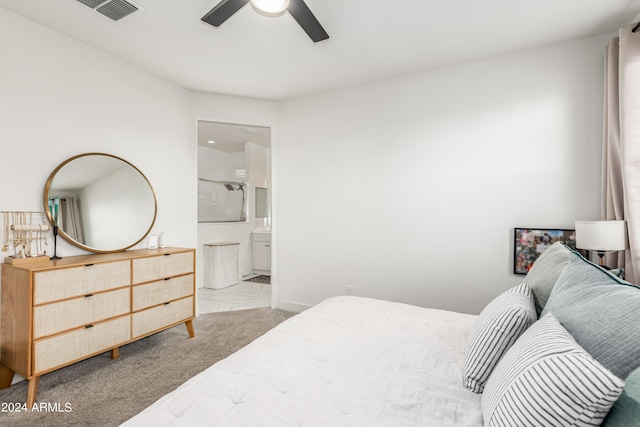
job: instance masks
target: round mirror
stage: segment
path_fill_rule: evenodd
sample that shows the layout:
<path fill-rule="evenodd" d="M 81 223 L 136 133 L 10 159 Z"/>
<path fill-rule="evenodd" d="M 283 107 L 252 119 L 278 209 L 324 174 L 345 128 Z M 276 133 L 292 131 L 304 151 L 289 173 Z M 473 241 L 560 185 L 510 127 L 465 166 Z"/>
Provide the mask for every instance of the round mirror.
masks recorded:
<path fill-rule="evenodd" d="M 60 164 L 49 176 L 44 191 L 44 209 L 51 223 L 58 226 L 58 234 L 74 245 L 92 252 L 104 253 L 124 251 L 142 241 L 151 230 L 156 219 L 157 205 L 154 191 L 146 177 L 131 163 L 112 155 L 100 153 L 89 153 L 73 157 Z M 56 218 L 52 215 L 51 206 L 57 206 Z"/>

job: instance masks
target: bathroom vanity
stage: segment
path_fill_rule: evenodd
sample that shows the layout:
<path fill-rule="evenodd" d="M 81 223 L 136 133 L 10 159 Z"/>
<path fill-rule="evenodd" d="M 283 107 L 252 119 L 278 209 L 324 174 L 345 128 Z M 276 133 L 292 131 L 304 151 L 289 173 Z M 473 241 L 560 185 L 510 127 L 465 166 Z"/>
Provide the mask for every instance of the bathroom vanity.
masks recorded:
<path fill-rule="evenodd" d="M 271 270 L 271 232 L 258 232 L 254 231 L 252 234 L 252 243 L 253 265 L 253 270 L 263 271 L 267 272 Z"/>

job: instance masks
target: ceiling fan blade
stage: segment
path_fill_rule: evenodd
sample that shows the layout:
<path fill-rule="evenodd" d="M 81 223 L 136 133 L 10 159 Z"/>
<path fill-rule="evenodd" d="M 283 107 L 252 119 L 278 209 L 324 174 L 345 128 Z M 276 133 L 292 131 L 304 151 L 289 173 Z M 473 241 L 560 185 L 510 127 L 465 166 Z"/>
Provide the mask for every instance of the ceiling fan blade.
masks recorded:
<path fill-rule="evenodd" d="M 248 3 L 251 0 L 223 0 L 206 14 L 201 20 L 213 26 L 218 27 Z"/>
<path fill-rule="evenodd" d="M 329 36 L 303 0 L 291 0 L 287 9 L 291 15 L 299 24 L 314 42 L 318 42 L 329 38 Z"/>

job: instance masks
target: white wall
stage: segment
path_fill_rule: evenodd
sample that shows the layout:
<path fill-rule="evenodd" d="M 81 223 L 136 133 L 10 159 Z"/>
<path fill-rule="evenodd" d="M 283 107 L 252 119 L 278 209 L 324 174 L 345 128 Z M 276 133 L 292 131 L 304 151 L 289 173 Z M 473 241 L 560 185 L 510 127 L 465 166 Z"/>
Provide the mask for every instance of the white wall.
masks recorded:
<path fill-rule="evenodd" d="M 276 208 L 279 307 L 303 308 L 327 297 L 345 293 L 346 286 L 354 287 L 354 294 L 477 314 L 495 295 L 523 279 L 512 274 L 513 227 L 573 228 L 575 219 L 596 219 L 599 213 L 600 152 L 602 107 L 603 51 L 607 37 L 596 37 L 357 87 L 281 102 L 278 147 L 272 151 L 278 174 Z"/>
<path fill-rule="evenodd" d="M 59 163 L 74 155 L 87 152 L 104 152 L 124 158 L 138 167 L 153 185 L 158 202 L 157 218 L 153 233 L 166 232 L 170 245 L 192 247 L 196 246 L 196 146 L 190 130 L 190 92 L 108 55 L 0 8 L 0 56 L 3 62 L 0 70 L 0 139 L 3 169 L 0 210 L 43 210 L 42 194 L 48 176 Z M 64 256 L 85 252 L 59 239 L 58 254 Z M 145 240 L 138 247 L 146 246 Z"/>

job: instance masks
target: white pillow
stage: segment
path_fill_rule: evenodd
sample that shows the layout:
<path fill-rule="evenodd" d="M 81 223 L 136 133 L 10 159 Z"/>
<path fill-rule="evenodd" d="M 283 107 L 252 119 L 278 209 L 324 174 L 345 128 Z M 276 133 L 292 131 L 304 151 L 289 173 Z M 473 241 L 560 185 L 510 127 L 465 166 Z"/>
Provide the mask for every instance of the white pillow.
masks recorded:
<path fill-rule="evenodd" d="M 550 312 L 528 329 L 499 362 L 486 385 L 481 401 L 485 426 L 546 426 L 592 426 L 600 424 L 623 390 L 624 381 L 615 376 L 581 348 Z"/>
<path fill-rule="evenodd" d="M 481 312 L 476 322 L 465 352 L 464 371 L 463 377 L 465 388 L 476 393 L 482 393 L 487 380 L 496 365 L 501 358 L 512 345 L 537 318 L 533 296 L 527 284 L 523 282 L 522 284 L 508 290 L 497 297 Z"/>

